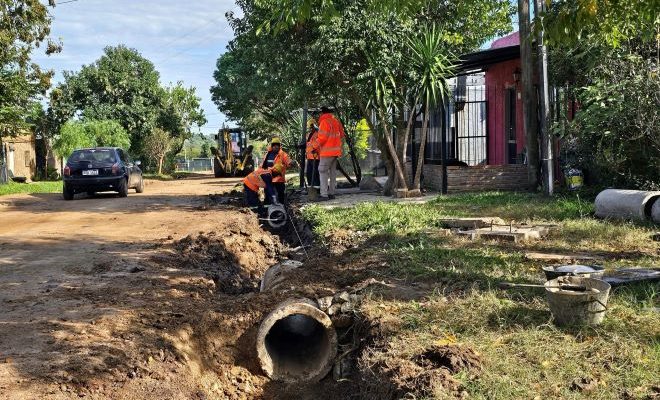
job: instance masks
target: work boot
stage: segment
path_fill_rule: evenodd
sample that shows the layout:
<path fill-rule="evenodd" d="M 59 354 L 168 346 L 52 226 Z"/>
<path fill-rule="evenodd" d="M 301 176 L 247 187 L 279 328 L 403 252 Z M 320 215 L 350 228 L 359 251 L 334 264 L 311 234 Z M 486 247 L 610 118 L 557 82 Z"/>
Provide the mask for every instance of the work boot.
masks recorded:
<path fill-rule="evenodd" d="M 327 197 L 319 196 L 316 201 L 317 202 L 323 202 L 328 201 L 330 200 L 329 196 Z"/>
<path fill-rule="evenodd" d="M 334 196 L 336 195 L 330 194 L 328 195 L 328 199 L 333 200 L 337 197 Z"/>

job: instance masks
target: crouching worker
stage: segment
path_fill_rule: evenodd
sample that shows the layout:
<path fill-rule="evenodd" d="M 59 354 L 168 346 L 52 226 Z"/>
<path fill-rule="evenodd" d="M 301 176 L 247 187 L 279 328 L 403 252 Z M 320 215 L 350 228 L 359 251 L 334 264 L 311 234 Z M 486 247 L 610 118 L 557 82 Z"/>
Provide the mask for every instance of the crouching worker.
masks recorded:
<path fill-rule="evenodd" d="M 260 188 L 264 189 L 266 198 L 273 204 L 279 204 L 277 197 L 277 192 L 273 184 L 273 179 L 283 173 L 284 169 L 283 165 L 278 163 L 271 168 L 267 169 L 260 168 L 246 176 L 243 180 L 244 186 L 245 201 L 246 205 L 256 212 L 261 215 L 265 214 L 265 211 L 259 197 L 259 192 Z"/>
<path fill-rule="evenodd" d="M 273 177 L 273 185 L 277 193 L 277 197 L 280 204 L 285 202 L 286 177 L 286 170 L 292 166 L 292 161 L 286 152 L 281 147 L 281 141 L 279 137 L 274 137 L 272 140 L 267 152 L 264 157 L 262 168 L 265 169 L 271 168 L 277 164 L 281 164 L 282 168 L 281 174 Z M 267 197 L 265 203 L 270 205 L 270 197 Z"/>

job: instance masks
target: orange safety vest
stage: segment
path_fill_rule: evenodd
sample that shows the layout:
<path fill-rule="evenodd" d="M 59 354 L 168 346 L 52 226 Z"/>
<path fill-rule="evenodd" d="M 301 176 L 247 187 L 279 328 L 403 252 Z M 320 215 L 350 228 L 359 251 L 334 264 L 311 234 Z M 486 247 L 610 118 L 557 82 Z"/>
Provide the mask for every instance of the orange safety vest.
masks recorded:
<path fill-rule="evenodd" d="M 243 180 L 243 183 L 251 190 L 257 192 L 259 191 L 259 188 L 265 188 L 266 184 L 261 175 L 269 173 L 268 171 L 260 168 L 247 175 Z"/>
<path fill-rule="evenodd" d="M 273 166 L 279 163 L 283 165 L 283 170 L 281 175 L 273 176 L 272 181 L 274 183 L 285 183 L 286 181 L 285 174 L 286 176 L 286 170 L 291 164 L 291 160 L 287 153 L 280 149 L 280 150 L 275 157 L 273 161 Z M 267 150 L 267 152 L 271 151 L 270 146 Z M 265 154 L 264 159 L 265 160 L 268 153 Z"/>
<path fill-rule="evenodd" d="M 318 131 L 315 131 L 307 142 L 306 145 L 306 160 L 318 160 L 320 152 L 320 146 L 318 142 Z"/>
<path fill-rule="evenodd" d="M 339 121 L 331 113 L 325 113 L 319 119 L 319 127 L 318 140 L 320 147 L 320 157 L 338 157 L 342 155 L 342 139 L 345 135 L 343 127 Z"/>

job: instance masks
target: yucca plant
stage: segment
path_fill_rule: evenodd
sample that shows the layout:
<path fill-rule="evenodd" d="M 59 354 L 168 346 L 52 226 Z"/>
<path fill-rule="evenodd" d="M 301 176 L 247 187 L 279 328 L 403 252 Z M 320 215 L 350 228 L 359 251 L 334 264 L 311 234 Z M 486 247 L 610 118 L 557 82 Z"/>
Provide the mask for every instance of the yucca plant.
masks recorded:
<path fill-rule="evenodd" d="M 411 89 L 416 92 L 414 97 L 423 100 L 424 116 L 422 127 L 420 149 L 416 162 L 417 166 L 413 182 L 413 189 L 420 189 L 421 173 L 423 166 L 425 148 L 427 137 L 430 111 L 437 106 L 444 106 L 444 99 L 449 92 L 448 79 L 454 74 L 455 68 L 454 62 L 456 58 L 445 49 L 445 37 L 434 25 L 427 28 L 421 35 L 409 39 L 409 65 L 417 83 Z"/>

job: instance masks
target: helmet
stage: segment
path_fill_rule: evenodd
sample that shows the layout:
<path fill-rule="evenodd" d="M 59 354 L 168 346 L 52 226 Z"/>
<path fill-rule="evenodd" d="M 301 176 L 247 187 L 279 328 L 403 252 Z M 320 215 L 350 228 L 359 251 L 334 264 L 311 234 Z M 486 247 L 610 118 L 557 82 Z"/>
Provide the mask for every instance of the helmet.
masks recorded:
<path fill-rule="evenodd" d="M 317 123 L 317 121 L 313 118 L 309 118 L 307 122 L 307 128 L 309 129 L 316 125 Z"/>
<path fill-rule="evenodd" d="M 271 170 L 272 172 L 278 174 L 278 175 L 282 175 L 284 171 L 284 165 L 280 163 L 278 163 L 274 165 Z"/>
<path fill-rule="evenodd" d="M 276 145 L 274 144 L 281 145 L 281 139 L 278 137 L 273 137 L 271 141 L 271 145 Z"/>

